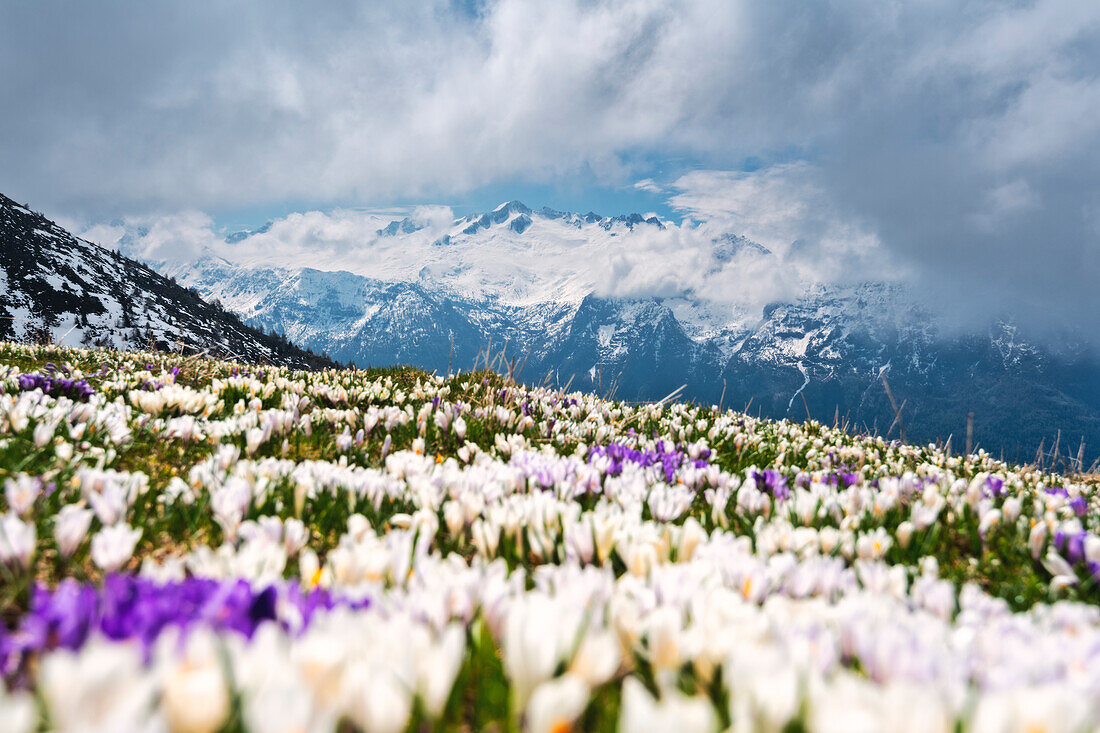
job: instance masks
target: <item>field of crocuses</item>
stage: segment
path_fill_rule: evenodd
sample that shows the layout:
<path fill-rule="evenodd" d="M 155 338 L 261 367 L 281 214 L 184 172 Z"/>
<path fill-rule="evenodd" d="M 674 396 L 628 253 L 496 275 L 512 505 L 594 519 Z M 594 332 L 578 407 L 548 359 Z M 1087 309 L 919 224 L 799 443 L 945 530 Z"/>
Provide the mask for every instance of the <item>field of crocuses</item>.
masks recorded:
<path fill-rule="evenodd" d="M 7 344 L 0 346 L 0 613 L 0 729 L 11 731 L 403 731 L 407 730 L 1092 731 L 1100 720 L 1100 509 L 1094 484 L 1007 466 L 982 453 L 968 457 L 851 434 L 818 423 L 773 422 L 693 403 L 621 404 L 578 393 L 518 386 L 489 371 L 440 377 L 409 369 L 305 373 L 157 354 L 127 354 Z"/>

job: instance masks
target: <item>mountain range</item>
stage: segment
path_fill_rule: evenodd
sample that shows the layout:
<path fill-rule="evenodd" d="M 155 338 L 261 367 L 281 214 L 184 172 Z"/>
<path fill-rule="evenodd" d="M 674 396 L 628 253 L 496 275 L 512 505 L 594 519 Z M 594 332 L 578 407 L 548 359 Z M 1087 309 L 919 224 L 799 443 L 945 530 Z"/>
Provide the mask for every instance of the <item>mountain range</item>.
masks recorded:
<path fill-rule="evenodd" d="M 612 217 L 531 208 L 513 200 L 489 212 L 433 224 L 412 218 L 390 221 L 354 251 L 318 255 L 316 268 L 272 261 L 261 231 L 229 235 L 227 247 L 190 261 L 156 264 L 161 270 L 239 314 L 245 322 L 287 335 L 291 340 L 359 365 L 409 363 L 443 372 L 485 362 L 486 351 L 522 367 L 521 378 L 600 392 L 631 400 L 658 400 L 685 384 L 684 397 L 779 417 L 846 422 L 851 429 L 928 442 L 951 438 L 956 449 L 965 448 L 968 415 L 973 414 L 973 444 L 1015 460 L 1032 461 L 1038 448 L 1089 461 L 1100 453 L 1100 362 L 1087 344 L 1065 342 L 1056 347 L 1025 338 L 1009 319 L 962 332 L 941 323 L 900 283 L 810 284 L 795 297 L 773 301 L 754 311 L 680 290 L 646 295 L 616 294 L 599 282 L 600 268 L 584 268 L 585 257 L 611 257 L 671 233 L 676 226 L 641 214 Z M 724 275 L 742 268 L 782 268 L 783 261 L 764 246 L 729 232 L 713 237 L 704 265 Z"/>
<path fill-rule="evenodd" d="M 604 216 L 531 208 L 512 200 L 489 212 L 445 219 L 424 215 L 380 221 L 353 246 L 329 246 L 321 235 L 307 243 L 309 260 L 274 241 L 279 223 L 225 235 L 224 242 L 183 259 L 149 259 L 147 264 L 164 276 L 156 287 L 176 284 L 250 326 L 338 360 L 364 366 L 407 363 L 443 373 L 492 363 L 496 369 L 513 368 L 523 382 L 567 385 L 629 400 L 657 400 L 682 387 L 681 397 L 777 417 L 838 422 L 852 430 L 923 442 L 951 440 L 956 451 L 965 448 L 969 414 L 973 414 L 973 443 L 1010 460 L 1031 461 L 1039 449 L 1088 464 L 1100 454 L 1100 361 L 1085 341 L 1052 344 L 1028 338 L 1008 319 L 964 331 L 944 325 L 899 282 L 808 283 L 759 307 L 674 283 L 644 279 L 665 270 L 658 259 L 685 237 L 683 228 L 652 215 Z M 734 232 L 709 233 L 700 244 L 697 231 L 683 249 L 684 265 L 709 274 L 703 283 L 736 283 L 789 266 L 782 256 Z M 115 243 L 123 253 L 141 257 L 143 230 L 133 228 Z M 106 260 L 153 275 L 136 262 L 101 251 Z M 157 329 L 168 309 L 143 320 L 138 328 Z M 121 323 L 114 306 L 114 327 L 106 329 L 117 334 Z M 65 237 L 49 228 L 53 242 Z"/>

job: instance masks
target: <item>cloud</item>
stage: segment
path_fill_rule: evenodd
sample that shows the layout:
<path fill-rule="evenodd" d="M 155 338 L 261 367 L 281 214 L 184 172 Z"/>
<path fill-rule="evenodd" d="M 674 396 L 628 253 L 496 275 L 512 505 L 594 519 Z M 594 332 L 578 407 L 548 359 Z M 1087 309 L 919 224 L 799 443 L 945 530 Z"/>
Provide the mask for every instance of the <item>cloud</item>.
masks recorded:
<path fill-rule="evenodd" d="M 670 187 L 678 192 L 669 199 L 672 206 L 705 223 L 707 230 L 735 232 L 775 253 L 784 267 L 793 269 L 795 281 L 802 283 L 850 284 L 870 279 L 892 281 L 902 280 L 906 272 L 873 231 L 860 224 L 854 214 L 839 211 L 821 180 L 822 170 L 812 165 L 802 162 L 778 165 L 751 172 L 693 171 L 677 179 Z"/>
<path fill-rule="evenodd" d="M 130 217 L 124 220 L 114 220 L 109 223 L 96 223 L 81 227 L 79 222 L 63 222 L 64 226 L 86 240 L 113 249 L 119 249 L 129 256 L 149 262 L 194 260 L 216 249 L 225 242 L 214 232 L 214 221 L 202 212 L 190 211 L 172 215 L 149 215 Z"/>
<path fill-rule="evenodd" d="M 433 205 L 417 206 L 409 217 L 416 225 L 428 228 L 433 234 L 441 231 L 451 226 L 455 218 L 453 210 L 447 206 Z"/>
<path fill-rule="evenodd" d="M 1038 198 L 1025 180 L 1019 179 L 991 188 L 986 194 L 984 207 L 973 215 L 972 220 L 979 231 L 986 234 L 994 234 L 1005 231 L 1012 226 L 1016 219 L 1039 206 Z"/>
<path fill-rule="evenodd" d="M 733 231 L 737 231 L 775 251 L 784 251 L 792 242 L 806 235 L 810 217 L 821 218 L 825 213 L 811 210 L 821 197 L 811 178 L 812 168 L 804 163 L 777 166 L 752 173 L 721 171 L 694 171 L 681 177 L 672 184 L 672 188 L 680 192 L 671 197 L 670 204 L 701 220 L 722 223 Z"/>
<path fill-rule="evenodd" d="M 4 2 L 0 38 L 0 100 L 0 190 L 51 211 L 85 219 L 306 202 L 304 209 L 454 200 L 466 191 L 511 182 L 554 183 L 584 178 L 612 186 L 671 189 L 674 203 L 692 216 L 739 224 L 780 249 L 798 240 L 802 255 L 847 252 L 849 269 L 890 265 L 947 309 L 977 321 L 1008 309 L 1029 315 L 1037 328 L 1073 322 L 1100 332 L 1097 223 L 1100 181 L 1100 5 L 1076 0 L 946 2 L 685 0 L 492 0 L 471 13 L 467 3 L 334 2 L 319 7 L 249 1 L 181 6 L 168 2 L 75 4 L 43 0 L 35 3 Z M 338 215 L 318 229 L 316 247 L 331 249 L 330 230 L 351 224 Z"/>

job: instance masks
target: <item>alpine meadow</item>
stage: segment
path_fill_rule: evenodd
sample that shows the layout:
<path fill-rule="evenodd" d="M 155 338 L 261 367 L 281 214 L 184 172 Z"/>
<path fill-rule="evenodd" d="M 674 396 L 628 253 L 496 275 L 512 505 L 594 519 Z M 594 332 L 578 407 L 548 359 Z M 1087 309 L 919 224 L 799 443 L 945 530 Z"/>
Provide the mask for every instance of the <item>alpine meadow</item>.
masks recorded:
<path fill-rule="evenodd" d="M 603 731 L 690 733 L 1081 733 L 1100 730 L 1100 8 L 1078 0 L 814 0 L 332 0 L 317 4 L 0 0 L 0 477 L 0 731 L 15 733 L 557 733 Z"/>

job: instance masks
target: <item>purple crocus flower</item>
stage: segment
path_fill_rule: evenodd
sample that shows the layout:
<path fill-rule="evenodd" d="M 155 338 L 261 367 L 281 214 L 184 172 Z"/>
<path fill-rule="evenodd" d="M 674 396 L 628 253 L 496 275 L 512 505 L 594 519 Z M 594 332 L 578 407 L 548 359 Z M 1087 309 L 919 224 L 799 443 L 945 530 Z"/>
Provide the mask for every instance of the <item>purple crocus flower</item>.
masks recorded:
<path fill-rule="evenodd" d="M 675 482 L 677 472 L 687 464 L 697 468 L 706 468 L 709 464 L 705 458 L 692 459 L 678 447 L 668 447 L 664 441 L 657 441 L 654 448 L 645 451 L 634 449 L 619 443 L 614 443 L 602 446 L 593 446 L 588 457 L 589 462 L 600 456 L 610 459 L 607 474 L 611 476 L 621 475 L 625 463 L 632 463 L 644 467 L 660 467 L 667 483 Z"/>
<path fill-rule="evenodd" d="M 1088 501 L 1082 496 L 1074 496 L 1069 502 L 1069 505 L 1078 517 L 1083 517 L 1087 514 L 1088 508 Z"/>
<path fill-rule="evenodd" d="M 1085 558 L 1085 541 L 1089 533 L 1085 531 L 1070 533 L 1060 531 L 1055 534 L 1055 545 L 1059 552 L 1063 552 L 1066 558 L 1070 564 L 1077 564 Z"/>
<path fill-rule="evenodd" d="M 985 486 L 986 494 L 990 496 L 999 497 L 1004 493 L 1004 480 L 1000 477 L 993 475 L 991 475 L 986 478 Z"/>
<path fill-rule="evenodd" d="M 294 583 L 276 584 L 256 591 L 246 580 L 222 581 L 194 578 L 176 582 L 161 583 L 134 576 L 113 574 L 106 577 L 100 588 L 64 579 L 53 592 L 41 586 L 35 587 L 30 611 L 22 618 L 14 632 L 0 636 L 0 674 L 11 676 L 29 655 L 56 648 L 79 650 L 95 632 L 115 641 L 139 639 L 148 654 L 162 632 L 170 628 L 187 629 L 197 624 L 221 631 L 231 631 L 250 638 L 264 622 L 280 623 L 289 628 L 279 608 L 294 608 L 305 626 L 317 612 L 340 606 L 363 608 L 369 601 L 336 600 L 324 589 L 303 590 Z"/>
<path fill-rule="evenodd" d="M 74 380 L 54 374 L 28 373 L 19 375 L 18 382 L 20 391 L 25 391 L 41 390 L 44 394 L 55 397 L 65 396 L 75 401 L 86 402 L 95 392 L 85 380 Z"/>
<path fill-rule="evenodd" d="M 762 486 L 770 494 L 778 501 L 783 501 L 790 498 L 791 492 L 788 486 L 786 477 L 778 471 L 773 469 L 768 469 L 762 472 L 754 471 L 753 476 L 758 488 Z"/>

